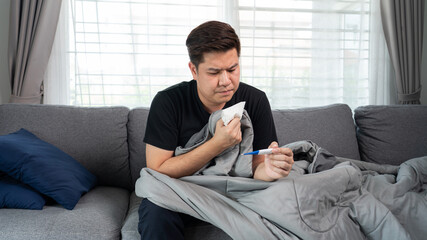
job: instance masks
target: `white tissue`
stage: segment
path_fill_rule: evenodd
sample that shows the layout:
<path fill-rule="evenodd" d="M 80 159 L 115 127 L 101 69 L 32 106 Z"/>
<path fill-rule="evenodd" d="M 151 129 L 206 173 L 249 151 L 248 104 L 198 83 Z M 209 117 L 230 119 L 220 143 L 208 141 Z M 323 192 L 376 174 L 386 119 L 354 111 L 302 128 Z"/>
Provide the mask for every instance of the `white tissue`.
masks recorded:
<path fill-rule="evenodd" d="M 221 117 L 223 121 L 225 126 L 227 126 L 230 121 L 234 118 L 237 117 L 241 120 L 245 104 L 245 100 L 241 102 L 236 104 L 232 106 L 222 110 Z"/>

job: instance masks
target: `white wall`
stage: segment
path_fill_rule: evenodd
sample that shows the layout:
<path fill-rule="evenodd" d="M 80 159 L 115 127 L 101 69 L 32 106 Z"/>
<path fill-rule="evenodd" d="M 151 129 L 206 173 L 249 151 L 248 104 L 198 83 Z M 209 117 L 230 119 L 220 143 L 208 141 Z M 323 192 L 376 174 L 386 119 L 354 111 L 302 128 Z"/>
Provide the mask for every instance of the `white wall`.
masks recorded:
<path fill-rule="evenodd" d="M 0 0 L 0 104 L 8 102 L 10 97 L 10 87 L 8 67 L 8 42 L 9 20 L 9 12 L 10 0 Z"/>
<path fill-rule="evenodd" d="M 0 0 L 0 103 L 7 103 L 9 99 L 10 95 L 10 88 L 8 68 L 8 44 L 9 12 L 10 0 Z M 422 90 L 421 95 L 421 105 L 427 105 L 427 16 L 424 16 L 424 27 L 423 50 L 423 57 L 421 77 Z M 427 4 L 425 4 L 425 15 L 427 15 Z"/>

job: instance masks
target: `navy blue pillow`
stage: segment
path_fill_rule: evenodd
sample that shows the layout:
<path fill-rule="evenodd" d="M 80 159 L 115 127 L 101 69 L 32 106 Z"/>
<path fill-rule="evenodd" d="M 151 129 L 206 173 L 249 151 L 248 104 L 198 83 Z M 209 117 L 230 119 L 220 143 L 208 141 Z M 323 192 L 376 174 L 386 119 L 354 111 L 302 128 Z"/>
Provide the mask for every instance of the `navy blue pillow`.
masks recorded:
<path fill-rule="evenodd" d="M 13 208 L 24 209 L 41 210 L 45 204 L 45 199 L 38 193 L 32 189 L 28 186 L 19 182 L 5 174 L 0 172 L 0 208 Z"/>
<path fill-rule="evenodd" d="M 22 129 L 16 132 L 6 135 L 0 136 L 0 170 L 17 180 L 32 187 L 39 192 L 50 197 L 67 209 L 72 210 L 79 200 L 81 196 L 95 186 L 96 182 L 96 177 L 92 174 L 73 158 L 53 145 L 39 139 L 34 134 L 24 129 Z"/>

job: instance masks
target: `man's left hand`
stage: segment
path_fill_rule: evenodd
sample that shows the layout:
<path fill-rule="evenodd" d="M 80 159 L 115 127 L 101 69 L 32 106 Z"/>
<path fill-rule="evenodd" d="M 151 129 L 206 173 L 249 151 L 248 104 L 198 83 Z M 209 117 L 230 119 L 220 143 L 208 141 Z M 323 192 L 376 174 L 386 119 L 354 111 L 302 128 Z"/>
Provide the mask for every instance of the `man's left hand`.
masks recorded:
<path fill-rule="evenodd" d="M 292 150 L 288 148 L 279 148 L 278 143 L 273 141 L 268 148 L 273 149 L 271 154 L 265 155 L 265 159 L 264 161 L 265 165 L 265 169 L 266 175 L 273 179 L 277 179 L 288 176 L 292 168 L 293 162 L 294 164 L 293 154 Z"/>

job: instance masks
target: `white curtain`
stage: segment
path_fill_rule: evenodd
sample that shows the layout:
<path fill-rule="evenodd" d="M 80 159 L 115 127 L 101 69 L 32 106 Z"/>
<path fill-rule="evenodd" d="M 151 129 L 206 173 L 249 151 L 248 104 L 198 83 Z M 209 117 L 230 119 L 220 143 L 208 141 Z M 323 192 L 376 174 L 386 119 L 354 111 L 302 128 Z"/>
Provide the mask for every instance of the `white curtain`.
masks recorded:
<path fill-rule="evenodd" d="M 228 23 L 233 27 L 237 34 L 237 35 L 241 36 L 240 35 L 239 6 L 239 0 L 222 0 L 222 14 L 220 17 L 221 20 Z"/>
<path fill-rule="evenodd" d="M 382 21 L 378 11 L 373 11 L 372 7 L 379 4 L 379 0 L 364 1 L 360 0 L 350 1 L 325 0 L 321 1 L 275 1 L 271 0 L 249 1 L 240 0 L 240 27 L 241 39 L 244 46 L 242 57 L 242 80 L 260 88 L 266 92 L 273 108 L 292 108 L 323 105 L 335 103 L 345 103 L 354 108 L 361 105 L 372 104 L 384 104 L 389 102 L 380 99 L 388 98 L 389 78 L 388 73 L 389 61 L 385 56 L 387 51 L 382 31 L 377 28 L 370 28 L 376 23 Z M 377 98 L 377 94 L 387 94 L 386 97 Z M 375 89 L 370 88 L 375 85 Z"/>
<path fill-rule="evenodd" d="M 391 62 L 385 39 L 384 32 L 382 25 L 380 11 L 380 0 L 371 0 L 371 14 L 372 20 L 370 26 L 371 38 L 369 43 L 370 45 L 370 50 L 369 95 L 369 104 L 378 105 L 382 105 L 397 104 L 397 94 L 395 82 L 395 74 Z"/>
<path fill-rule="evenodd" d="M 51 54 L 45 74 L 43 83 L 44 87 L 44 91 L 43 104 L 51 104 L 70 105 L 70 69 L 69 38 L 69 21 L 69 1 L 63 0 L 62 3 L 61 10 L 58 21 L 58 25 L 53 45 Z"/>
<path fill-rule="evenodd" d="M 45 79 L 45 103 L 81 105 L 87 106 L 124 105 L 129 107 L 148 106 L 157 91 L 179 82 L 191 80 L 191 75 L 187 66 L 189 60 L 184 42 L 191 29 L 208 20 L 218 20 L 230 23 L 240 36 L 242 46 L 241 63 L 241 81 L 251 84 L 266 92 L 273 108 L 292 108 L 325 105 L 335 103 L 345 103 L 353 107 L 369 104 L 389 104 L 394 102 L 390 65 L 382 29 L 378 6 L 380 0 L 359 0 L 349 1 L 327 0 L 322 1 L 270 0 L 224 0 L 210 1 L 206 0 L 154 1 L 147 0 L 124 2 L 65 0 L 69 9 L 63 8 L 59 28 L 54 47 L 48 73 Z"/>

